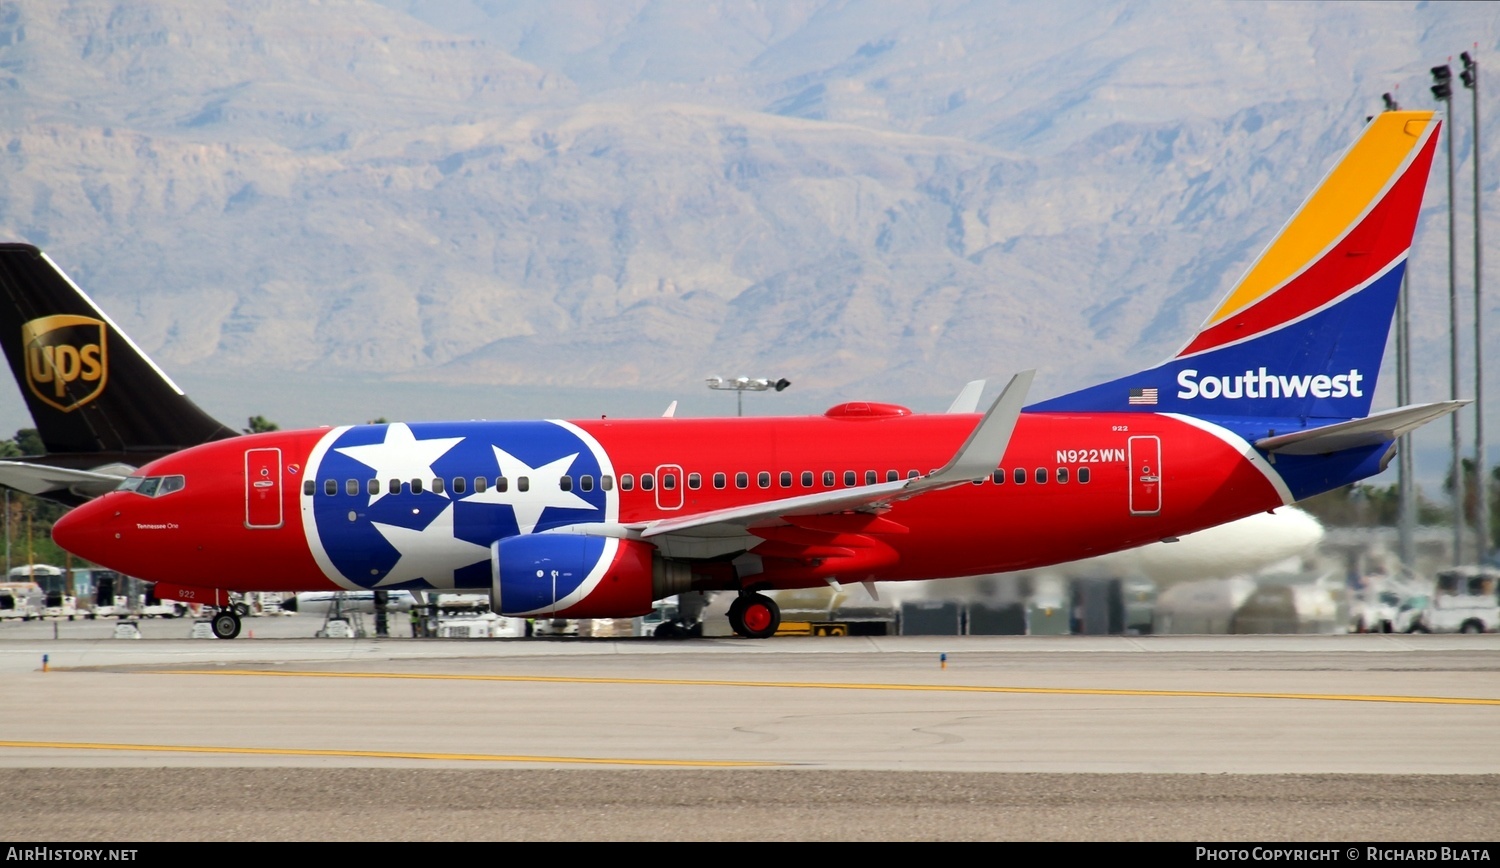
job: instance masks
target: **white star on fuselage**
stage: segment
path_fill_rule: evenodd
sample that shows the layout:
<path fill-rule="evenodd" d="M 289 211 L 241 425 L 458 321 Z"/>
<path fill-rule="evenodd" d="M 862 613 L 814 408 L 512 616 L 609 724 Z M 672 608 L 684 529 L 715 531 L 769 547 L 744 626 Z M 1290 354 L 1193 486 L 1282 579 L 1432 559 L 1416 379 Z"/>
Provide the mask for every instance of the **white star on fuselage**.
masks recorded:
<path fill-rule="evenodd" d="M 373 469 L 373 477 L 381 483 L 367 503 L 372 505 L 387 493 L 386 480 L 395 479 L 408 482 L 413 479 L 425 479 L 430 484 L 435 475 L 431 464 L 464 439 L 460 437 L 417 440 L 408 425 L 394 422 L 388 426 L 384 443 L 336 448 L 336 451 Z"/>
<path fill-rule="evenodd" d="M 451 588 L 455 586 L 454 573 L 457 569 L 488 559 L 490 555 L 490 547 L 472 543 L 456 537 L 453 516 L 455 505 L 450 503 L 422 530 L 375 522 L 371 523 L 399 553 L 398 561 L 374 587 L 383 587 L 423 578 L 434 588 Z"/>
<path fill-rule="evenodd" d="M 464 502 L 502 504 L 513 507 L 520 534 L 532 533 L 545 509 L 552 507 L 575 509 L 598 509 L 594 505 L 572 493 L 560 489 L 559 480 L 568 470 L 579 453 L 574 453 L 535 468 L 518 459 L 496 446 L 492 446 L 500 474 L 508 479 L 505 492 L 494 486 L 481 493 L 470 494 Z M 528 490 L 522 492 L 517 480 L 522 477 L 528 478 Z"/>

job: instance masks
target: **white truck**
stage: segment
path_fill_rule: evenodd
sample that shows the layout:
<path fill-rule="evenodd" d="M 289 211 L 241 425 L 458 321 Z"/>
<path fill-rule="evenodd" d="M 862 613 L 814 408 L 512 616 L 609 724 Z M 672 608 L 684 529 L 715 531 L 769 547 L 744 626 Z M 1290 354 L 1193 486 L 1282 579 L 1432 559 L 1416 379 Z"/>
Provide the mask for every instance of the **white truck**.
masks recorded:
<path fill-rule="evenodd" d="M 1489 633 L 1500 632 L 1500 598 L 1496 595 L 1500 587 L 1500 571 L 1493 568 L 1474 566 L 1463 566 L 1441 571 L 1437 576 L 1435 591 L 1427 605 L 1418 612 L 1413 622 L 1411 632 L 1446 633 Z"/>
<path fill-rule="evenodd" d="M 32 582 L 13 582 L 0 582 L 0 620 L 14 619 L 28 621 L 41 616 L 38 606 L 42 596 L 41 587 Z"/>

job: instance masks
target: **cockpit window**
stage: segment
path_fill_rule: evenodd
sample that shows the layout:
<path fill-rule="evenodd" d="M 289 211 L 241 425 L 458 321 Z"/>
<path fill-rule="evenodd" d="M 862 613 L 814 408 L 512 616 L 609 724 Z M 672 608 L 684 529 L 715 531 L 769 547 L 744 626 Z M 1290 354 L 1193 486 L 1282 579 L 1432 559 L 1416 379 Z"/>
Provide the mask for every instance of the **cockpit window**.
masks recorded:
<path fill-rule="evenodd" d="M 118 485 L 116 491 L 133 491 L 148 497 L 162 497 L 181 490 L 185 487 L 185 477 L 181 475 L 169 475 L 165 476 L 137 477 L 128 477 Z"/>

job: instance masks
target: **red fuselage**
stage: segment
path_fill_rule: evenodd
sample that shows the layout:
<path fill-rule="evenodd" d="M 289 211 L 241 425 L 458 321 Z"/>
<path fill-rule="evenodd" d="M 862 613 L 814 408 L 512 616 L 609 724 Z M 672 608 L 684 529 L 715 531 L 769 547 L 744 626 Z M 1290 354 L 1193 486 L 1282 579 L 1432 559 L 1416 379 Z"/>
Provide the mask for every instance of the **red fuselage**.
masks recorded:
<path fill-rule="evenodd" d="M 636 529 L 660 520 L 927 474 L 948 460 L 977 424 L 975 414 L 915 415 L 879 405 L 844 405 L 823 416 L 802 418 L 597 420 L 562 423 L 467 422 L 395 437 L 396 426 L 363 426 L 385 451 L 378 459 L 337 443 L 351 442 L 362 429 L 324 429 L 251 435 L 196 447 L 155 461 L 136 476 L 168 481 L 146 490 L 112 492 L 76 509 L 56 525 L 55 537 L 67 550 L 129 575 L 170 584 L 237 591 L 302 591 L 393 586 L 443 589 L 480 586 L 491 537 L 536 533 L 577 523 Z M 1216 427 L 1170 415 L 1139 413 L 1079 414 L 1022 414 L 1000 467 L 989 478 L 882 504 L 840 526 L 835 515 L 809 527 L 762 521 L 739 548 L 762 559 L 753 585 L 768 589 L 819 586 L 827 581 L 896 581 L 988 574 L 1060 563 L 1165 539 L 1280 506 L 1290 500 L 1274 471 L 1242 440 Z M 657 540 L 668 557 L 698 558 L 693 586 L 703 589 L 735 586 L 734 572 L 716 566 L 738 552 L 698 551 L 678 540 Z M 371 524 L 399 555 L 368 561 L 342 534 Z M 474 525 L 466 503 L 489 498 L 514 530 Z M 575 439 L 538 459 L 523 456 L 532 441 L 555 430 Z M 481 444 L 459 465 L 457 441 Z M 406 439 L 421 457 L 401 464 Z M 398 528 L 395 513 L 411 516 L 412 529 Z"/>

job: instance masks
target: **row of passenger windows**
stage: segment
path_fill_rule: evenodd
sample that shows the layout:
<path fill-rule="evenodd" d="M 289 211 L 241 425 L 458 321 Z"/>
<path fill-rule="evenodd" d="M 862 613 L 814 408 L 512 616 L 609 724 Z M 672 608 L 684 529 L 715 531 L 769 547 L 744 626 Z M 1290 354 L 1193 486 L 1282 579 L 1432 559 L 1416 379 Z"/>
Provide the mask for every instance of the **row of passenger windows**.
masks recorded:
<path fill-rule="evenodd" d="M 511 484 L 521 493 L 530 489 L 530 477 L 522 476 L 511 479 L 503 477 L 484 477 L 423 480 L 419 478 L 410 480 L 390 479 L 385 484 L 385 494 L 401 494 L 404 485 L 410 493 L 421 494 L 425 489 L 440 494 L 450 491 L 455 494 L 484 493 L 491 487 L 500 492 L 508 491 Z M 838 472 L 826 470 L 820 473 L 802 471 L 799 478 L 791 471 L 781 471 L 775 479 L 781 489 L 790 489 L 797 481 L 802 488 L 837 487 L 841 477 L 843 487 L 879 484 L 881 473 L 875 470 Z M 1052 480 L 1065 485 L 1070 479 L 1069 467 L 1039 467 L 1032 470 L 1013 468 L 1008 474 L 1004 468 L 997 468 L 990 477 L 991 484 L 1004 484 L 1008 477 L 1018 486 L 1032 480 L 1037 484 L 1045 484 Z M 631 491 L 639 484 L 641 490 L 652 491 L 659 482 L 655 474 L 645 473 L 638 476 L 623 473 L 618 480 L 620 490 Z M 364 480 L 348 479 L 343 482 L 344 493 L 353 496 L 362 493 L 374 496 L 382 493 L 382 482 L 376 479 Z M 563 491 L 579 490 L 587 493 L 596 489 L 596 479 L 591 474 L 577 477 L 563 476 L 558 479 L 558 488 Z M 663 490 L 676 490 L 678 483 L 677 473 L 663 472 L 658 479 Z M 761 489 L 772 488 L 773 474 L 767 470 L 755 473 L 755 486 Z M 750 489 L 751 474 L 739 471 L 732 477 L 735 489 Z M 719 472 L 711 476 L 711 487 L 721 490 L 728 488 L 730 479 L 727 473 Z M 702 489 L 703 477 L 699 472 L 685 474 L 687 489 Z M 615 478 L 609 474 L 597 478 L 597 489 L 607 491 L 614 489 Z M 336 495 L 340 491 L 338 480 L 327 479 L 323 481 L 324 495 Z M 1090 469 L 1085 466 L 1076 468 L 1076 481 L 1084 485 L 1090 481 Z M 884 482 L 896 482 L 902 478 L 900 471 L 892 469 L 884 473 Z M 315 480 L 304 481 L 304 495 L 313 495 L 316 490 Z M 906 472 L 906 479 L 917 479 L 921 472 L 913 469 Z M 973 481 L 975 485 L 985 484 L 981 479 Z"/>

